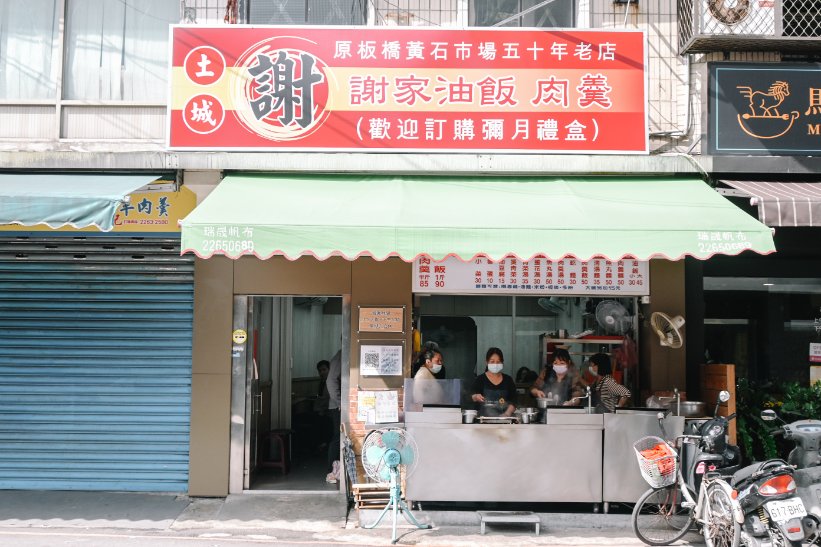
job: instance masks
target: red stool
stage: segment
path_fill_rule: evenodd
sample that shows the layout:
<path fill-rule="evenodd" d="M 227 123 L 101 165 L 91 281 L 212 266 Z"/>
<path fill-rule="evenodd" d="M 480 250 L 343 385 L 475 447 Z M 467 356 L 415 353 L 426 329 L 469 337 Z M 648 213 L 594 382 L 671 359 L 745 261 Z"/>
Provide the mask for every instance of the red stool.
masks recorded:
<path fill-rule="evenodd" d="M 262 437 L 264 444 L 263 454 L 259 466 L 263 468 L 278 468 L 285 474 L 289 473 L 291 451 L 290 441 L 291 430 L 287 429 L 279 429 L 265 432 Z"/>

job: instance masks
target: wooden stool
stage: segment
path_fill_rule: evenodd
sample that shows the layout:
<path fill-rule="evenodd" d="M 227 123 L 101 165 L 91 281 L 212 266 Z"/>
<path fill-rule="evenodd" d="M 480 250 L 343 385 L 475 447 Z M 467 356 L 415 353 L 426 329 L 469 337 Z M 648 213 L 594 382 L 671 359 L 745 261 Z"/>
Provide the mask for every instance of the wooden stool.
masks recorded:
<path fill-rule="evenodd" d="M 285 474 L 289 473 L 291 450 L 290 442 L 291 430 L 287 429 L 278 429 L 265 432 L 262 437 L 266 447 L 263 451 L 259 466 L 263 468 L 279 468 Z"/>

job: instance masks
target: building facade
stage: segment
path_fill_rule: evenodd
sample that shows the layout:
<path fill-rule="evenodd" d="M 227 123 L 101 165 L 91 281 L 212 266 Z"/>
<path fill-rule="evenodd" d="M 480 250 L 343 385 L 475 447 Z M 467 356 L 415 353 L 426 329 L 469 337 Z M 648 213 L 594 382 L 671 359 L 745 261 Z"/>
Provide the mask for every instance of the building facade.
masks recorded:
<path fill-rule="evenodd" d="M 724 154 L 716 150 L 709 129 L 709 70 L 714 62 L 770 63 L 810 61 L 817 31 L 800 31 L 799 20 L 817 20 L 798 2 L 775 2 L 771 36 L 760 37 L 760 29 L 711 25 L 706 15 L 743 16 L 696 2 L 612 2 L 604 0 L 556 0 L 550 3 L 487 0 L 438 2 L 423 9 L 412 3 L 335 1 L 325 4 L 244 0 L 237 2 L 155 0 L 138 4 L 64 0 L 36 0 L 37 7 L 4 5 L 0 20 L 0 169 L 8 188 L 46 177 L 51 189 L 84 187 L 92 176 L 145 178 L 122 195 L 140 189 L 177 198 L 184 189 L 201 203 L 229 176 L 256 173 L 338 177 L 348 175 L 442 177 L 694 177 L 709 180 L 769 180 L 771 173 L 788 173 L 781 181 L 810 180 L 819 167 L 813 156 Z M 397 379 L 360 378 L 359 308 L 374 305 L 403 308 L 405 329 L 399 334 L 372 334 L 374 341 L 402 340 L 412 349 L 413 313 L 421 294 L 412 290 L 413 264 L 397 259 L 240 258 L 179 256 L 179 227 L 166 222 L 161 232 L 133 229 L 99 236 L 41 231 L 13 224 L 2 236 L 5 289 L 0 308 L 18 314 L 2 332 L 2 392 L 8 400 L 0 465 L 0 487 L 179 491 L 215 497 L 249 488 L 247 375 L 237 376 L 234 369 L 273 351 L 274 321 L 256 324 L 270 349 L 244 348 L 225 334 L 243 330 L 252 335 L 247 318 L 237 322 L 238 309 L 271 319 L 276 310 L 305 303 L 264 298 L 339 298 L 338 310 L 324 301 L 310 324 L 322 326 L 326 349 L 310 358 L 333 355 L 334 337 L 342 335 L 342 423 L 364 435 L 365 421 L 356 417 L 360 390 L 401 389 Z M 490 26 L 645 31 L 646 39 L 648 154 L 540 154 L 476 152 L 318 150 L 306 151 L 181 150 L 168 148 L 166 133 L 173 89 L 169 90 L 169 24 L 194 25 L 280 25 L 461 28 Z M 785 350 L 771 344 L 746 352 L 763 331 L 777 339 L 775 310 L 783 310 L 786 296 L 769 289 L 727 294 L 723 283 L 746 277 L 749 269 L 774 269 L 765 277 L 813 279 L 814 250 L 802 245 L 803 233 L 776 228 L 776 244 L 790 250 L 783 262 L 759 256 L 649 261 L 650 285 L 642 314 L 660 311 L 688 318 L 686 346 L 672 355 L 653 341 L 649 325 L 641 324 L 640 351 L 647 366 L 642 373 L 641 395 L 677 387 L 698 391 L 698 369 L 715 328 L 734 328 L 733 357 L 761 375 L 771 374 Z M 275 379 L 263 377 L 257 392 L 267 401 L 259 431 L 290 420 L 288 408 L 277 418 Z M 755 293 L 759 308 L 724 306 L 723 298 L 741 300 Z M 37 400 L 55 384 L 65 386 L 45 411 Z M 44 453 L 59 449 L 67 463 L 56 471 Z M 795 321 L 806 321 L 811 306 L 803 302 Z M 403 353 L 402 370 L 409 373 L 412 350 Z M 107 301 L 109 315 L 88 302 Z M 55 447 L 54 423 L 63 424 Z M 164 188 L 145 187 L 155 181 L 166 181 Z M 21 308 L 44 310 L 38 316 Z"/>

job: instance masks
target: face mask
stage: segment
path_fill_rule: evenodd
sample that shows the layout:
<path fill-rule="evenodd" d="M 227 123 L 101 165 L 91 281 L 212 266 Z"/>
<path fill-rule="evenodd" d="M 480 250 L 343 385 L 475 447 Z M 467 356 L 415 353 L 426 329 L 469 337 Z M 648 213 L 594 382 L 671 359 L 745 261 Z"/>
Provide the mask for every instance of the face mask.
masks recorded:
<path fill-rule="evenodd" d="M 558 375 L 565 374 L 567 371 L 567 365 L 553 365 L 553 371 Z"/>
<path fill-rule="evenodd" d="M 501 363 L 488 363 L 487 368 L 488 366 L 488 370 L 492 373 L 500 373 L 503 368 L 503 364 Z"/>
<path fill-rule="evenodd" d="M 431 368 L 431 372 L 434 374 L 436 374 L 440 372 L 443 366 L 444 365 L 438 364 L 433 364 Z"/>
<path fill-rule="evenodd" d="M 588 370 L 591 375 L 594 376 L 598 376 L 598 372 L 595 370 L 591 368 L 588 369 Z"/>

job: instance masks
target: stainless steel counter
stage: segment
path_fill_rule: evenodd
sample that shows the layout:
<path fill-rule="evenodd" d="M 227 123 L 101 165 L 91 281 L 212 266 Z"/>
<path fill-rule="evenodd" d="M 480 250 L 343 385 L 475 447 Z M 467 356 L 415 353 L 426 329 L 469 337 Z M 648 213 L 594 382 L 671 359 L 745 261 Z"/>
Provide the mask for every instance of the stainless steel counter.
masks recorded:
<path fill-rule="evenodd" d="M 558 415 L 546 424 L 437 424 L 415 423 L 405 425 L 419 447 L 419 461 L 412 474 L 406 478 L 406 496 L 411 501 L 598 502 L 602 500 L 602 477 L 601 472 L 603 419 L 601 415 L 569 414 Z"/>
<path fill-rule="evenodd" d="M 521 502 L 635 502 L 648 487 L 639 472 L 632 446 L 635 441 L 646 435 L 661 436 L 655 413 L 588 414 L 579 409 L 575 411 L 547 413 L 547 424 L 470 424 L 406 423 L 406 428 L 417 444 L 419 451 L 418 465 L 406 479 L 406 496 L 410 501 Z M 678 434 L 683 430 L 684 418 L 668 417 L 665 426 L 669 435 Z"/>
<path fill-rule="evenodd" d="M 604 414 L 604 459 L 602 467 L 603 481 L 603 502 L 634 502 L 650 487 L 641 476 L 633 447 L 634 442 L 645 436 L 663 436 L 658 424 L 657 411 L 618 411 L 613 414 Z M 684 417 L 668 416 L 664 422 L 666 433 L 671 438 L 682 433 L 684 426 Z"/>

